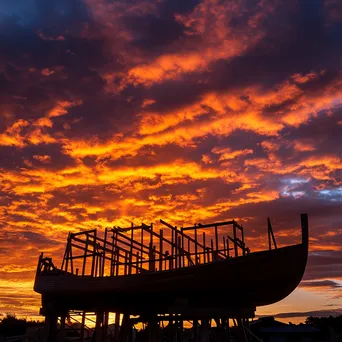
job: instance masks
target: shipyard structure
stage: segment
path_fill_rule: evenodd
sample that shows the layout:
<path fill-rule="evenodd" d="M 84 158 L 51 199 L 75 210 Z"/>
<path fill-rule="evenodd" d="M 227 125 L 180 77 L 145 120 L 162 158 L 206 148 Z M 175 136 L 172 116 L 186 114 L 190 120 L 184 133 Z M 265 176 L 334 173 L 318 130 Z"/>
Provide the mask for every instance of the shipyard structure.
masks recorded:
<path fill-rule="evenodd" d="M 153 225 L 142 224 L 138 226 L 108 228 L 101 234 L 96 229 L 69 234 L 61 267 L 56 267 L 52 259 L 40 254 L 34 286 L 35 291 L 41 294 L 42 301 L 41 314 L 45 316 L 44 342 L 66 341 L 121 342 L 153 342 L 166 341 L 170 342 L 201 341 L 259 341 L 249 329 L 249 319 L 254 317 L 256 307 L 276 303 L 290 294 L 298 285 L 302 278 L 306 266 L 308 251 L 308 214 L 301 214 L 302 240 L 300 244 L 277 248 L 270 219 L 267 224 L 268 238 L 268 250 L 253 252 L 246 246 L 243 227 L 234 220 L 209 224 L 197 224 L 187 227 L 176 227 L 160 219 L 163 228 L 157 231 Z M 70 337 L 70 328 L 75 330 L 74 337 Z"/>

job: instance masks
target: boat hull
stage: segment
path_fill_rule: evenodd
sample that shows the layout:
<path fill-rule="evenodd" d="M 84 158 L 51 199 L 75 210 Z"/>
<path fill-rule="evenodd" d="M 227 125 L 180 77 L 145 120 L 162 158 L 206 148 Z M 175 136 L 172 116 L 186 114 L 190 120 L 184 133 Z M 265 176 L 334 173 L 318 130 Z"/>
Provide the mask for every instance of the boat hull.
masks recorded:
<path fill-rule="evenodd" d="M 58 307 L 64 310 L 97 310 L 102 307 L 114 311 L 124 310 L 137 314 L 148 311 L 160 313 L 170 312 L 174 308 L 180 308 L 185 307 L 190 309 L 221 308 L 253 308 L 274 303 L 288 296 L 298 285 L 304 273 L 308 254 L 307 244 L 304 243 L 268 251 L 256 252 L 245 256 L 177 269 L 158 272 L 110 277 L 98 277 L 69 275 L 60 275 L 38 274 L 35 281 L 34 290 L 42 295 L 43 307 Z"/>

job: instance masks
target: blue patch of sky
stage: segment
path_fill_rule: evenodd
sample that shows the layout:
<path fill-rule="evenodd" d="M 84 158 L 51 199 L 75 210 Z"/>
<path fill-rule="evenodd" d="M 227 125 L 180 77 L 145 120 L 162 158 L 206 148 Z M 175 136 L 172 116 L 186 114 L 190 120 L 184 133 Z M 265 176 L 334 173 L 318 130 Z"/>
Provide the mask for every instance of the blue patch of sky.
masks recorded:
<path fill-rule="evenodd" d="M 18 24 L 25 26 L 29 24 L 33 21 L 37 14 L 36 0 L 2 0 L 0 3 L 0 22 L 5 19 L 9 17 L 13 17 L 17 20 Z"/>
<path fill-rule="evenodd" d="M 332 189 L 328 189 L 320 190 L 319 193 L 320 196 L 330 200 L 333 201 L 342 201 L 342 187 L 338 187 L 340 188 Z"/>

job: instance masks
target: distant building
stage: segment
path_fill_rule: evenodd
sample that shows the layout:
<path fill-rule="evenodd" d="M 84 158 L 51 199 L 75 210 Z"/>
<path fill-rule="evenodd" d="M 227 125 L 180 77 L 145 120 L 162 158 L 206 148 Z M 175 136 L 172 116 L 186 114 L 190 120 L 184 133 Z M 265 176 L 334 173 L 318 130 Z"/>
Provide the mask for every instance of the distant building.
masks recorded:
<path fill-rule="evenodd" d="M 250 328 L 253 334 L 254 334 L 264 342 L 319 342 L 319 337 L 320 331 L 312 326 L 301 324 L 300 325 L 286 324 L 275 320 L 274 317 L 264 317 L 266 318 L 261 318 L 255 321 L 250 324 Z"/>

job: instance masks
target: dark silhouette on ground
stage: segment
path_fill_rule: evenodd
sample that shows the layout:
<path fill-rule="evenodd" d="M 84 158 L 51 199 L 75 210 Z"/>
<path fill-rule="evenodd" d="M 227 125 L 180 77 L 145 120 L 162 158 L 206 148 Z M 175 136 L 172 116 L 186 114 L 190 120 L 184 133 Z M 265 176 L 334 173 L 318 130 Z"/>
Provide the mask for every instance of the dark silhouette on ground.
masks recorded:
<path fill-rule="evenodd" d="M 17 318 L 15 314 L 7 314 L 1 319 L 0 320 L 0 335 L 4 335 L 8 337 L 12 336 L 23 335 L 25 334 L 27 328 L 33 326 L 42 326 L 42 321 L 26 320 L 24 317 L 23 319 Z"/>
<path fill-rule="evenodd" d="M 320 330 L 321 334 L 325 337 L 337 334 L 339 337 L 338 341 L 342 341 L 342 315 L 334 317 L 333 316 L 325 317 L 313 317 L 311 316 L 306 319 L 305 324 L 308 325 L 312 326 L 319 330 Z"/>
<path fill-rule="evenodd" d="M 305 323 L 301 323 L 297 325 L 291 323 L 287 324 L 277 321 L 272 317 L 267 317 L 259 319 L 251 323 L 251 329 L 257 337 L 263 337 L 264 341 L 268 341 L 268 337 L 272 334 L 269 333 L 276 333 L 277 336 L 288 336 L 289 340 L 293 340 L 295 336 L 312 336 L 311 341 L 342 341 L 342 315 L 335 317 L 313 317 L 311 316 L 306 318 Z M 0 321 L 0 335 L 8 337 L 21 335 L 25 335 L 25 333 L 29 327 L 41 327 L 43 322 L 39 321 L 21 319 L 12 314 L 6 314 Z M 136 336 L 135 341 L 138 342 L 143 342 L 148 341 L 148 329 L 146 330 L 140 330 Z M 208 330 L 211 340 L 216 341 L 217 328 L 213 327 Z M 167 326 L 161 330 L 163 335 L 167 335 L 170 328 Z M 184 331 L 180 332 L 182 335 L 187 334 L 188 329 L 184 329 Z M 234 335 L 235 328 L 232 328 L 232 334 Z M 308 330 L 311 326 L 314 330 Z M 263 332 L 268 332 L 268 334 L 263 334 Z M 274 328 L 274 331 L 268 330 Z M 314 332 L 317 328 L 317 334 Z"/>

